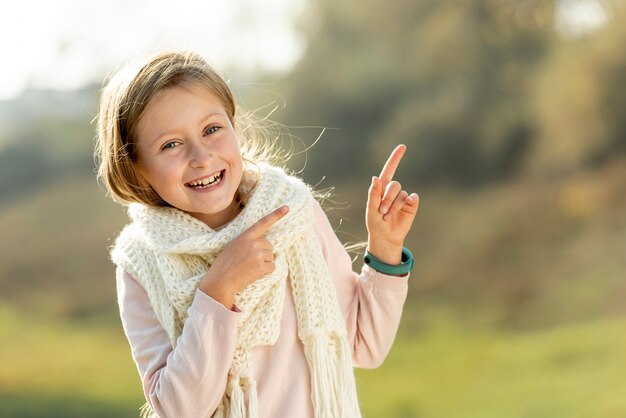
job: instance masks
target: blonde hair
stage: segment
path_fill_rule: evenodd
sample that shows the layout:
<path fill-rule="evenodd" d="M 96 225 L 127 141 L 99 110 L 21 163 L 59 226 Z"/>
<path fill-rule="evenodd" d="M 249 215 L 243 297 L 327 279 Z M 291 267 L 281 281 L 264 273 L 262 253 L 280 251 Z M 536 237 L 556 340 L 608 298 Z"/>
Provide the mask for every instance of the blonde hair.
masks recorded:
<path fill-rule="evenodd" d="M 99 113 L 97 119 L 97 133 L 95 149 L 95 156 L 98 162 L 98 177 L 105 185 L 114 200 L 123 204 L 135 202 L 156 206 L 169 206 L 135 170 L 137 159 L 136 146 L 138 139 L 138 124 L 153 98 L 162 91 L 177 86 L 201 86 L 206 88 L 219 100 L 235 129 L 242 157 L 245 162 L 252 163 L 263 161 L 275 164 L 284 164 L 288 158 L 277 146 L 277 125 L 255 119 L 251 113 L 240 111 L 236 105 L 233 94 L 227 84 L 199 54 L 191 52 L 161 52 L 144 57 L 129 64 L 114 74 L 101 92 Z"/>

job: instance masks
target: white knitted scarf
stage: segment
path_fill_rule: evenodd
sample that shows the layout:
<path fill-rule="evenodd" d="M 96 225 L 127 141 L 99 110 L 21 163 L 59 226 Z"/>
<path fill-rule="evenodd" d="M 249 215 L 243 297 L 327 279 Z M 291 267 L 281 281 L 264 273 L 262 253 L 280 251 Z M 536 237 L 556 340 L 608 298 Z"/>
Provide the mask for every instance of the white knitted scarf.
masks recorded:
<path fill-rule="evenodd" d="M 132 275 L 145 288 L 158 319 L 166 331 L 174 348 L 181 333 L 200 280 L 227 244 L 264 216 L 285 203 L 290 207 L 289 213 L 269 229 L 265 236 L 273 245 L 276 268 L 272 273 L 254 282 L 235 296 L 235 303 L 241 312 L 237 327 L 237 344 L 227 383 L 226 391 L 213 417 L 244 418 L 258 418 L 256 382 L 252 370 L 251 349 L 256 346 L 274 345 L 279 335 L 285 293 L 289 277 L 296 311 L 298 335 L 303 344 L 311 379 L 311 396 L 315 418 L 351 418 L 360 416 L 345 323 L 313 223 L 313 197 L 309 188 L 298 179 L 275 167 L 259 163 L 259 170 L 245 170 L 240 188 L 243 194 L 250 192 L 244 208 L 234 220 L 217 231 L 182 211 L 172 208 L 158 208 L 132 203 L 128 211 L 132 222 L 121 232 L 111 253 L 112 260 Z M 150 417 L 153 413 L 146 404 L 141 415 Z M 247 390 L 247 406 L 244 394 Z"/>

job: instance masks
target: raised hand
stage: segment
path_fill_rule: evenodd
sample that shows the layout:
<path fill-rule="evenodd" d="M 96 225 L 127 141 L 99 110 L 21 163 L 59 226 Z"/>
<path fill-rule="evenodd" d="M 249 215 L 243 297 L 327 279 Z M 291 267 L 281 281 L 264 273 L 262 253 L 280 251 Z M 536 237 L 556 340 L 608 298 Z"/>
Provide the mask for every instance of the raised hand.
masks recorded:
<path fill-rule="evenodd" d="M 273 249 L 272 244 L 263 237 L 270 227 L 287 214 L 290 209 L 286 206 L 282 206 L 261 219 L 229 243 L 218 256 L 200 283 L 199 288 L 229 309 L 232 309 L 235 294 L 251 283 L 274 271 L 275 267 Z"/>
<path fill-rule="evenodd" d="M 406 150 L 406 145 L 398 145 L 393 151 L 384 166 L 379 177 L 374 176 L 369 190 L 366 214 L 366 224 L 368 232 L 368 251 L 385 263 L 395 265 L 401 263 L 401 253 L 404 240 L 411 227 L 419 206 L 419 196 L 415 193 L 409 194 L 403 190 L 400 183 L 392 179 Z"/>

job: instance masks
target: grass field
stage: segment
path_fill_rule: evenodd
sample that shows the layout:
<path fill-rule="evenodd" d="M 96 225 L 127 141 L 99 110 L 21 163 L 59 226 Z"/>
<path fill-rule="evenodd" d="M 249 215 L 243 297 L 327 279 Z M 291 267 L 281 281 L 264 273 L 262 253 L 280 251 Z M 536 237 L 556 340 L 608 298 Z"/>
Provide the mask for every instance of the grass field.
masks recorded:
<path fill-rule="evenodd" d="M 463 418 L 576 418 L 616 418 L 626 416 L 626 331 L 626 319 L 608 319 L 531 331 L 496 331 L 492 329 L 463 329 L 450 319 L 443 319 L 411 334 L 402 329 L 386 362 L 377 370 L 357 370 L 357 377 L 364 418 L 458 417 Z M 97 417 L 137 417 L 137 408 L 143 403 L 140 383 L 121 328 L 108 325 L 53 323 L 20 316 L 5 309 L 0 312 L 0 359 L 0 416 L 8 418 Z"/>
<path fill-rule="evenodd" d="M 385 364 L 377 370 L 358 370 L 357 375 L 364 418 L 626 418 L 626 291 L 624 250 L 626 242 L 626 160 L 596 171 L 579 174 L 562 182 L 519 181 L 465 194 L 440 192 L 424 193 L 420 215 L 409 245 L 414 251 L 417 268 L 411 277 L 409 295 L 398 338 Z M 104 197 L 91 177 L 77 177 L 54 181 L 43 189 L 0 207 L 0 231 L 11 240 L 3 240 L 0 261 L 0 418 L 138 417 L 138 408 L 144 403 L 140 382 L 116 313 L 114 269 L 107 257 L 107 247 L 126 220 L 123 212 Z M 346 202 L 362 201 L 362 195 L 340 194 Z M 341 228 L 350 238 L 352 232 L 347 224 Z M 360 225 L 358 215 L 352 215 L 352 225 Z"/>
<path fill-rule="evenodd" d="M 624 354 L 626 347 L 626 320 L 605 320 L 529 332 L 498 332 L 491 330 L 477 330 L 461 329 L 449 323 L 436 325 L 422 335 L 411 337 L 400 335 L 387 361 L 380 369 L 373 371 L 359 371 L 360 392 L 365 416 L 370 418 L 399 417 L 522 418 L 591 418 L 626 417 L 626 358 Z"/>

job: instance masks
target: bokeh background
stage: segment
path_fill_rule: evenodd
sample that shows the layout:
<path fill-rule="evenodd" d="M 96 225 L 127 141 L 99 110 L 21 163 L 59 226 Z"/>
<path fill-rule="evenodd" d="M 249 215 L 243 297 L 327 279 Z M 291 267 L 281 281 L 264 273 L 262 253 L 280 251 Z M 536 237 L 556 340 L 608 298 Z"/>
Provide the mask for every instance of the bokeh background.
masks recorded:
<path fill-rule="evenodd" d="M 109 2 L 24 0 L 3 6 L 0 34 L 0 246 L 0 417 L 136 417 L 144 398 L 118 315 L 113 270 L 106 250 L 127 220 L 123 208 L 112 203 L 94 177 L 93 142 L 98 93 L 106 74 L 138 53 L 166 48 L 194 49 L 204 54 L 229 81 L 241 104 L 286 126 L 286 144 L 298 152 L 289 165 L 317 188 L 335 187 L 333 200 L 325 205 L 343 243 L 365 241 L 364 209 L 370 176 L 377 173 L 396 143 L 406 143 L 409 149 L 396 176 L 408 190 L 420 193 L 421 207 L 407 243 L 417 259 L 396 344 L 381 368 L 356 372 L 365 418 L 626 417 L 626 3 L 622 0 L 399 0 L 181 1 L 113 0 Z"/>

